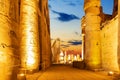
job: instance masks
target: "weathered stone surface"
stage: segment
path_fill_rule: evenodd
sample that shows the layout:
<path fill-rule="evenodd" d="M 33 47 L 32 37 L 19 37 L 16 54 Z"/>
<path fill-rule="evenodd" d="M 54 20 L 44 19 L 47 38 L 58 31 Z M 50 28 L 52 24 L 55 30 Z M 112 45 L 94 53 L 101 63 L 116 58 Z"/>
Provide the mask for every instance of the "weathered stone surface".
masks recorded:
<path fill-rule="evenodd" d="M 102 55 L 101 54 L 102 58 L 102 66 L 103 68 L 108 70 L 119 71 L 117 59 L 118 44 L 118 16 L 116 16 L 116 17 L 109 21 L 105 23 L 104 22 L 104 26 L 101 31 L 101 53 Z"/>
<path fill-rule="evenodd" d="M 101 68 L 101 63 L 100 48 L 100 36 L 99 38 L 100 34 L 100 27 L 101 19 L 99 15 L 100 13 L 100 1 L 98 0 L 93 0 L 95 1 L 89 0 L 90 1 L 85 0 L 85 4 L 84 8 L 85 12 L 85 19 L 86 23 L 84 24 L 86 24 L 85 29 L 85 60 L 86 66 L 88 69 L 92 69 Z"/>
<path fill-rule="evenodd" d="M 3 0 L 1 1 L 0 2 L 0 9 L 1 7 L 0 14 L 0 80 L 16 80 L 17 78 L 16 73 L 17 75 L 18 66 L 20 65 L 20 61 L 18 55 L 18 35 L 17 31 L 19 23 L 18 20 L 19 22 L 19 13 L 15 11 L 19 11 L 19 7 L 18 9 L 19 5 L 18 4 L 19 0 Z"/>
<path fill-rule="evenodd" d="M 29 1 L 25 0 L 21 0 L 21 4 L 20 17 L 20 26 L 19 30 L 21 30 L 18 32 L 22 33 L 20 35 L 20 49 L 19 49 L 21 57 L 21 67 L 25 69 L 26 70 L 33 70 L 37 69 L 38 71 L 39 67 L 40 56 L 39 53 L 40 55 L 39 50 L 39 39 L 38 24 L 38 1 L 36 0 L 31 0 Z"/>
<path fill-rule="evenodd" d="M 120 0 L 118 0 L 118 56 L 117 54 L 119 67 L 120 70 Z"/>
<path fill-rule="evenodd" d="M 119 47 L 120 43 L 119 38 L 120 38 L 119 31 L 120 33 L 119 24 L 119 10 L 116 9 L 119 8 L 120 4 L 120 1 L 118 5 L 118 0 L 114 0 L 114 3 L 113 14 L 111 15 L 104 14 L 101 7 L 100 6 L 100 0 L 93 0 L 95 1 L 89 0 L 85 0 L 84 8 L 85 12 L 85 16 L 84 21 L 82 18 L 82 34 L 84 34 L 84 44 L 85 52 L 84 50 L 85 58 L 85 62 L 87 66 L 87 67 L 96 68 L 98 68 L 93 65 L 97 63 L 99 67 L 102 66 L 101 68 L 105 69 L 106 70 L 119 71 L 119 69 L 118 65 L 120 65 L 120 51 Z M 118 11 L 118 15 L 117 13 Z M 102 64 L 101 62 L 102 60 Z"/>
<path fill-rule="evenodd" d="M 49 25 L 50 21 L 49 23 L 49 17 L 48 4 L 48 0 L 43 0 L 45 1 L 41 0 L 39 2 L 39 13 L 40 11 L 39 16 L 39 28 L 40 32 L 39 30 L 40 40 L 40 53 L 41 57 L 40 61 L 41 59 L 40 63 L 41 69 L 44 70 L 50 66 L 51 64 L 52 57 L 51 59 L 52 56 L 50 55 L 52 55 L 51 50 L 51 45 L 50 40 L 51 42 L 50 37 L 50 23 Z"/>

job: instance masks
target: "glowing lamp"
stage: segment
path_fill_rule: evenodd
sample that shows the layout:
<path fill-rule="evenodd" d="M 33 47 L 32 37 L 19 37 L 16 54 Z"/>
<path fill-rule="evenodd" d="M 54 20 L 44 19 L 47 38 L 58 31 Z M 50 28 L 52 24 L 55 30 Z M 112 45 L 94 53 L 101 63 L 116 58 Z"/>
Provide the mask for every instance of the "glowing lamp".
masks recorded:
<path fill-rule="evenodd" d="M 75 56 L 74 55 L 74 60 L 77 61 L 77 57 Z"/>
<path fill-rule="evenodd" d="M 69 54 L 68 56 L 68 60 L 72 59 L 71 58 Z"/>
<path fill-rule="evenodd" d="M 26 80 L 26 77 L 24 73 L 21 73 L 17 75 L 17 80 Z"/>
<path fill-rule="evenodd" d="M 110 76 L 111 76 L 115 73 L 113 71 L 109 71 L 108 74 Z"/>
<path fill-rule="evenodd" d="M 23 73 L 19 74 L 19 76 L 26 76 L 24 75 L 26 74 Z"/>

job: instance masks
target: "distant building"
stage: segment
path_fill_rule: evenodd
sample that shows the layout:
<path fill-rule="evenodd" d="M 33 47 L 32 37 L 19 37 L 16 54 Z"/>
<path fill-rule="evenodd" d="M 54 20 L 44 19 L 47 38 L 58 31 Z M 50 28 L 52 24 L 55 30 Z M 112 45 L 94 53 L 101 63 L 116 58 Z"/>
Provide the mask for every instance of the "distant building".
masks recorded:
<path fill-rule="evenodd" d="M 70 64 L 74 61 L 81 61 L 82 60 L 81 57 L 81 53 L 78 51 L 71 50 L 67 50 L 65 51 L 61 51 L 59 58 L 59 63 Z"/>

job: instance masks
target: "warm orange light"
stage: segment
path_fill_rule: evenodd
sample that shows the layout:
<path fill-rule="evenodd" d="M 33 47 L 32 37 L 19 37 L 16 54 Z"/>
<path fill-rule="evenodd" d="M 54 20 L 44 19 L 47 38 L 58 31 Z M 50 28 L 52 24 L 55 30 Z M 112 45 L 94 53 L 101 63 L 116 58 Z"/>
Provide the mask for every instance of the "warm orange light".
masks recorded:
<path fill-rule="evenodd" d="M 5 58 L 6 55 L 2 53 L 4 52 L 0 52 L 0 61 L 3 62 L 1 61 L 6 61 L 6 56 Z"/>
<path fill-rule="evenodd" d="M 110 76 L 114 74 L 114 72 L 113 71 L 109 71 L 108 74 L 109 76 L 110 74 Z"/>
<path fill-rule="evenodd" d="M 70 60 L 71 59 L 69 54 L 68 56 L 68 60 Z"/>
<path fill-rule="evenodd" d="M 66 52 L 65 50 L 64 61 L 65 64 L 67 62 L 66 58 L 67 60 L 66 56 L 67 58 Z"/>
<path fill-rule="evenodd" d="M 38 16 L 37 12 L 38 8 L 38 2 L 37 4 L 36 0 L 30 0 L 29 2 L 26 0 L 21 0 L 21 7 L 20 11 L 21 15 L 19 16 L 21 16 L 20 21 L 20 39 L 21 37 L 20 42 L 20 48 L 21 62 L 21 66 L 27 70 L 29 70 L 38 69 L 39 65 L 40 58 L 39 51 L 39 37 L 38 22 Z"/>
<path fill-rule="evenodd" d="M 30 56 L 28 56 L 27 63 L 28 66 L 32 66 L 35 62 L 34 58 Z"/>
<path fill-rule="evenodd" d="M 60 57 L 60 60 L 64 60 L 64 58 L 62 57 Z"/>
<path fill-rule="evenodd" d="M 64 56 L 63 52 L 61 50 L 60 56 Z"/>
<path fill-rule="evenodd" d="M 77 61 L 77 57 L 75 56 L 74 55 L 74 60 Z"/>
<path fill-rule="evenodd" d="M 26 74 L 23 73 L 19 74 L 19 76 L 26 76 L 24 75 Z"/>

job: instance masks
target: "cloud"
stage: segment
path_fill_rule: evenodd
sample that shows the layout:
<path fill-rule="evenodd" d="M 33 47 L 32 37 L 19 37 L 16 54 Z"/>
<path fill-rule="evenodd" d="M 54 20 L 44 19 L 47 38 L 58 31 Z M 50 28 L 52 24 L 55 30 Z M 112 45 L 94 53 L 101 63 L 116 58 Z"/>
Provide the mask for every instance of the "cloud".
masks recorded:
<path fill-rule="evenodd" d="M 83 1 L 81 0 L 63 0 L 63 2 L 64 2 L 68 5 L 72 6 L 81 5 L 83 4 Z"/>
<path fill-rule="evenodd" d="M 52 8 L 50 4 L 48 6 L 50 10 Z"/>
<path fill-rule="evenodd" d="M 59 12 L 52 10 L 52 12 L 59 15 L 59 17 L 55 18 L 62 22 L 67 22 L 72 20 L 76 20 L 74 19 L 78 20 L 80 19 L 80 18 L 73 14 L 68 14 L 60 12 Z"/>
<path fill-rule="evenodd" d="M 77 32 L 73 32 L 77 35 L 79 35 L 79 33 Z"/>
<path fill-rule="evenodd" d="M 67 42 L 71 45 L 78 45 L 82 44 L 82 41 L 80 40 L 81 41 L 75 40 L 71 41 L 69 41 Z"/>
<path fill-rule="evenodd" d="M 68 5 L 72 6 L 76 6 L 76 4 L 74 3 L 69 3 Z"/>
<path fill-rule="evenodd" d="M 69 1 L 63 0 L 63 3 L 64 1 L 67 5 L 72 6 L 76 6 L 77 5 L 75 1 Z"/>
<path fill-rule="evenodd" d="M 64 48 L 69 47 L 69 45 L 66 45 L 62 44 L 61 46 Z"/>

